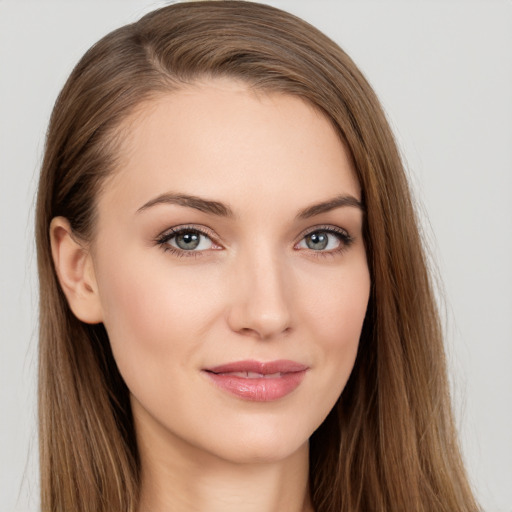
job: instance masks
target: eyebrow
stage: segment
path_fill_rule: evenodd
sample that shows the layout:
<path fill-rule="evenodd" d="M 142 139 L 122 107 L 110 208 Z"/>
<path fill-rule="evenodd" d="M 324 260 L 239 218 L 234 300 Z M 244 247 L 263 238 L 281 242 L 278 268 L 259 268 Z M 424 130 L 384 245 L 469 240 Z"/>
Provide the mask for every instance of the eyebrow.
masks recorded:
<path fill-rule="evenodd" d="M 172 193 L 165 193 L 150 200 L 137 210 L 138 213 L 160 204 L 172 204 L 196 209 L 200 211 L 222 217 L 234 218 L 235 214 L 229 206 L 223 203 L 191 195 Z M 303 209 L 297 214 L 296 219 L 302 220 L 342 207 L 354 207 L 364 211 L 363 205 L 358 199 L 351 195 L 340 195 L 328 200 L 314 204 Z"/>
<path fill-rule="evenodd" d="M 364 208 L 362 202 L 353 196 L 351 195 L 340 195 L 328 200 L 312 205 L 302 210 L 298 213 L 296 218 L 300 220 L 307 219 L 320 214 L 342 207 L 354 207 L 359 209 L 364 212 Z"/>
<path fill-rule="evenodd" d="M 150 200 L 137 210 L 138 213 L 159 204 L 172 204 L 196 209 L 200 211 L 222 217 L 234 217 L 234 213 L 230 207 L 220 202 L 205 199 L 197 196 L 182 194 L 167 193 Z"/>

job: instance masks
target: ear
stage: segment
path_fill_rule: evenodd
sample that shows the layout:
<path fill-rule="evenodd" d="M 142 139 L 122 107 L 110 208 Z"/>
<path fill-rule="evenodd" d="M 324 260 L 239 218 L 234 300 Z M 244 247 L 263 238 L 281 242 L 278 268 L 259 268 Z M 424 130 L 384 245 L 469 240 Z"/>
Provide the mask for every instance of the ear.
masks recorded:
<path fill-rule="evenodd" d="M 101 305 L 97 288 L 92 259 L 89 251 L 73 234 L 69 221 L 63 217 L 54 217 L 50 225 L 50 236 L 53 260 L 61 287 L 66 297 L 71 310 L 78 319 L 86 323 L 93 324 L 102 322 L 103 318 Z"/>

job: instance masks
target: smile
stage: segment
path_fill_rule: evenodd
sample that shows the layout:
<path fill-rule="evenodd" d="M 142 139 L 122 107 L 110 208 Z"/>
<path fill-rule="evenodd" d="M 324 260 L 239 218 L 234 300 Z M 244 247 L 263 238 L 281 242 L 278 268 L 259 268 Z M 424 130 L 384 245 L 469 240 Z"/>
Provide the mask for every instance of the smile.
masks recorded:
<path fill-rule="evenodd" d="M 306 373 L 309 368 L 305 365 L 292 361 L 281 360 L 269 362 L 247 361 L 240 361 L 203 370 L 213 384 L 220 389 L 245 400 L 264 402 L 277 400 L 284 397 L 294 391 L 301 383 Z"/>

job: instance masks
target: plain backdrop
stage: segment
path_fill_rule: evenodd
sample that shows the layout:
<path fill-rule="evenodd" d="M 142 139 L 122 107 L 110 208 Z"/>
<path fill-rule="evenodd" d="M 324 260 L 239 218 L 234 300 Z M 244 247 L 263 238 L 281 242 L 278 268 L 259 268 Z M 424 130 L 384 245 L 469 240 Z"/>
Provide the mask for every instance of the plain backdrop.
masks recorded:
<path fill-rule="evenodd" d="M 427 247 L 442 278 L 441 307 L 445 317 L 447 345 L 456 416 L 469 473 L 484 510 L 491 512 L 512 512 L 512 13 L 511 0 L 453 1 L 284 0 L 267 2 L 305 18 L 337 41 L 355 60 L 380 96 L 404 155 L 422 219 Z M 99 1 L 0 1 L 0 446 L 0 510 L 7 512 L 36 512 L 38 504 L 36 401 L 37 339 L 37 293 L 33 231 L 34 199 L 46 128 L 52 105 L 70 70 L 89 46 L 106 33 L 165 3 L 146 0 Z"/>

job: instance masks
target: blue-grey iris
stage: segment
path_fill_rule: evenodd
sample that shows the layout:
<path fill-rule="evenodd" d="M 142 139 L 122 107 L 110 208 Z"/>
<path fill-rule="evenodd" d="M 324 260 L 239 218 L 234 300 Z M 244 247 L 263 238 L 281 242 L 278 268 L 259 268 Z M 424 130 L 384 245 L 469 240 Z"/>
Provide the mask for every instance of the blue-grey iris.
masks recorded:
<path fill-rule="evenodd" d="M 200 234 L 196 232 L 187 231 L 189 232 L 182 233 L 175 236 L 175 242 L 178 247 L 183 250 L 192 250 L 198 247 L 200 240 Z"/>
<path fill-rule="evenodd" d="M 324 232 L 316 232 L 310 234 L 305 237 L 307 248 L 314 250 L 322 250 L 326 248 L 328 244 L 329 240 L 328 238 L 328 234 Z"/>

